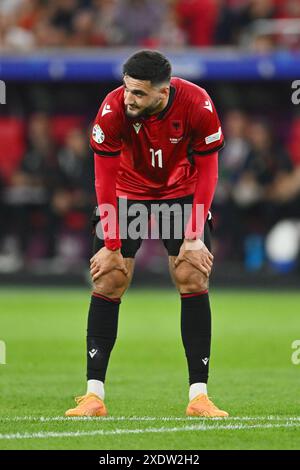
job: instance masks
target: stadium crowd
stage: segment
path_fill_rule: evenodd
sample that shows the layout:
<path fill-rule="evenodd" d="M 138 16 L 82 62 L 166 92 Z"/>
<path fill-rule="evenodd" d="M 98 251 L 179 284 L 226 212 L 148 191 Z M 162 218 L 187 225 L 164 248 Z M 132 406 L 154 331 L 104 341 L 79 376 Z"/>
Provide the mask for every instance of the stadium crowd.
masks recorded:
<path fill-rule="evenodd" d="M 260 52 L 268 51 L 275 47 L 299 48 L 300 43 L 299 38 L 300 2 L 296 0 L 123 0 L 0 0 L 0 49 L 7 51 L 31 51 L 39 48 L 115 46 L 169 47 L 235 45 L 252 48 Z M 272 20 L 274 23 L 263 23 L 259 20 Z M 285 20 L 285 23 L 278 23 L 278 20 Z"/>

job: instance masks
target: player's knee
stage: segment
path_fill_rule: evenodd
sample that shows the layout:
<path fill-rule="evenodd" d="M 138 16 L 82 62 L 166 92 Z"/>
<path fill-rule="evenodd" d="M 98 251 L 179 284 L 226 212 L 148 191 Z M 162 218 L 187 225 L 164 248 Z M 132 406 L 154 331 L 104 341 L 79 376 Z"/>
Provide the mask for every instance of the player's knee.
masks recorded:
<path fill-rule="evenodd" d="M 191 266 L 179 266 L 174 270 L 174 278 L 176 285 L 178 289 L 181 293 L 192 293 L 201 292 L 208 289 L 209 285 L 209 277 L 205 275 L 195 268 Z"/>
<path fill-rule="evenodd" d="M 93 291 L 98 294 L 103 295 L 110 298 L 119 298 L 123 295 L 127 288 L 128 284 L 128 280 L 126 276 L 120 270 L 114 270 L 109 273 L 99 277 L 93 284 Z"/>

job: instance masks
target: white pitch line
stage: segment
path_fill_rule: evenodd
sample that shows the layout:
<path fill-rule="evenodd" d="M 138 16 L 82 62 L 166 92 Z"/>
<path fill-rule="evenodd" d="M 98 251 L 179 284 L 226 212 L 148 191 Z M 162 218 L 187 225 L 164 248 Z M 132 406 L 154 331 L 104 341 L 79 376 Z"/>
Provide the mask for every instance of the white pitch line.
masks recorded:
<path fill-rule="evenodd" d="M 169 428 L 164 427 L 158 428 L 134 429 L 118 429 L 110 431 L 99 430 L 89 431 L 63 432 L 47 432 L 27 433 L 5 434 L 0 434 L 0 440 L 29 439 L 61 438 L 66 437 L 103 436 L 112 435 L 135 434 L 158 433 L 171 433 L 176 432 L 199 431 L 203 432 L 207 431 L 230 430 L 228 431 L 241 430 L 260 429 L 291 428 L 300 427 L 300 423 L 284 423 L 280 424 L 263 424 L 245 425 L 241 424 L 239 425 L 231 424 L 227 425 L 209 426 L 204 424 Z"/>
<path fill-rule="evenodd" d="M 0 422 L 17 422 L 22 421 L 45 422 L 57 422 L 86 421 L 91 421 L 112 422 L 117 421 L 135 421 L 139 422 L 148 421 L 184 421 L 182 422 L 200 420 L 207 420 L 207 418 L 195 417 L 157 417 L 145 416 L 137 417 L 139 416 L 128 417 L 124 416 L 116 417 L 73 417 L 55 416 L 51 417 L 35 416 L 16 416 L 14 417 L 0 417 Z M 243 416 L 241 417 L 237 416 L 227 417 L 226 421 L 230 420 L 237 421 L 282 421 L 300 421 L 300 416 L 280 416 L 271 415 L 267 416 Z M 211 418 L 212 421 L 224 420 L 224 418 Z"/>

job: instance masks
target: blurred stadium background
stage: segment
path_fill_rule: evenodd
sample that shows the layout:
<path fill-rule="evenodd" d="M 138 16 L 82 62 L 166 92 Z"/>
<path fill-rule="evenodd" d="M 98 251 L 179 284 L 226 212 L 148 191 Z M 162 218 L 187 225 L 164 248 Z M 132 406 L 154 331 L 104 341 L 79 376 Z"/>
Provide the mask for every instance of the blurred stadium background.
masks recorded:
<path fill-rule="evenodd" d="M 0 0 L 0 79 L 6 83 L 6 104 L 0 104 L 0 283 L 85 284 L 87 260 L 91 252 L 90 215 L 95 203 L 92 154 L 88 147 L 88 129 L 105 94 L 120 83 L 122 62 L 133 51 L 144 47 L 162 49 L 173 62 L 174 74 L 206 87 L 214 100 L 222 121 L 227 144 L 220 154 L 220 178 L 213 209 L 214 221 L 215 284 L 252 285 L 297 284 L 299 280 L 300 203 L 300 123 L 299 106 L 292 103 L 292 82 L 300 77 L 300 4 L 299 0 L 115 0 Z M 164 251 L 159 241 L 147 241 L 139 252 L 136 282 L 169 283 Z"/>
<path fill-rule="evenodd" d="M 300 2 L 296 0 L 170 0 L 162 2 L 150 0 L 0 0 L 0 79 L 6 83 L 6 104 L 0 105 L 0 279 L 3 283 L 18 282 L 84 283 L 87 263 L 91 248 L 89 220 L 95 201 L 93 182 L 93 158 L 87 144 L 88 129 L 105 94 L 119 84 L 122 61 L 135 49 L 148 47 L 161 49 L 170 57 L 176 74 L 206 87 L 216 103 L 223 125 L 227 144 L 220 156 L 220 179 L 214 202 L 214 250 L 216 262 L 214 276 L 217 283 L 251 284 L 266 282 L 270 285 L 285 282 L 289 285 L 299 282 L 300 204 L 300 127 L 299 107 L 292 103 L 292 82 L 300 76 Z M 138 258 L 138 265 L 143 267 L 138 281 L 168 281 L 164 250 L 158 240 L 144 243 Z"/>
<path fill-rule="evenodd" d="M 184 449 L 213 448 L 299 448 L 294 427 L 299 427 L 299 370 L 291 360 L 292 346 L 297 338 L 299 311 L 299 291 L 282 293 L 282 287 L 299 287 L 300 201 L 300 104 L 300 0 L 0 0 L 0 346 L 7 346 L 7 365 L 1 365 L 0 448 L 93 448 L 98 449 L 155 448 Z M 95 201 L 92 151 L 88 147 L 89 128 L 106 93 L 120 84 L 122 62 L 139 48 L 155 48 L 163 51 L 171 60 L 175 74 L 207 88 L 215 103 L 225 132 L 226 145 L 220 154 L 219 183 L 213 206 L 215 264 L 211 286 L 230 286 L 230 290 L 215 289 L 211 298 L 214 312 L 213 361 L 210 388 L 217 404 L 230 412 L 233 420 L 227 428 L 215 422 L 201 434 L 183 431 L 176 434 L 130 434 L 125 437 L 105 436 L 100 441 L 98 423 L 71 423 L 61 419 L 74 394 L 83 392 L 85 369 L 85 339 L 86 315 L 89 299 L 89 258 L 92 250 L 90 220 Z M 133 285 L 145 288 L 133 290 L 124 300 L 117 343 L 108 376 L 106 403 L 114 416 L 150 415 L 162 426 L 162 414 L 175 419 L 168 426 L 178 426 L 178 417 L 183 416 L 187 384 L 185 361 L 179 336 L 179 305 L 176 290 L 157 291 L 155 286 L 170 287 L 165 251 L 159 240 L 146 240 L 139 253 Z M 127 421 L 101 423 L 108 435 L 115 426 L 143 428 L 152 424 Z M 69 439 L 47 435 L 53 432 L 71 431 Z M 250 292 L 248 288 L 270 287 L 272 291 Z M 19 434 L 20 429 L 31 433 L 29 437 Z M 78 430 L 83 430 L 83 439 L 75 435 Z M 52 285 L 64 289 L 48 289 Z"/>

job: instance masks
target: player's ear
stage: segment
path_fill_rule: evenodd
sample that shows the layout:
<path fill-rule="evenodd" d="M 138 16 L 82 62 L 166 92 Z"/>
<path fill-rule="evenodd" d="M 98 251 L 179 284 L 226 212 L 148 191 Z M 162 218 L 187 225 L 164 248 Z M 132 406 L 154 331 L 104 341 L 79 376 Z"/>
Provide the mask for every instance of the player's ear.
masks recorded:
<path fill-rule="evenodd" d="M 163 98 L 165 98 L 169 95 L 170 87 L 171 86 L 166 86 L 168 85 L 161 87 L 160 90 L 160 94 L 161 94 Z"/>

